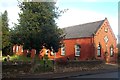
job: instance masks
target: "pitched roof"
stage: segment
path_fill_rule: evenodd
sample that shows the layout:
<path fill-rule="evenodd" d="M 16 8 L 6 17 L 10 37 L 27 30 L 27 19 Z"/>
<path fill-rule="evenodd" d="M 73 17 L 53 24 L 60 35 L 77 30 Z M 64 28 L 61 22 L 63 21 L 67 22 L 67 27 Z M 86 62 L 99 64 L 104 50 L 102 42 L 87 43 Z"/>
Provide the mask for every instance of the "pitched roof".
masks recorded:
<path fill-rule="evenodd" d="M 94 33 L 98 32 L 97 31 L 100 27 L 104 21 L 105 20 L 99 20 L 101 21 L 92 22 L 84 24 L 77 25 L 64 28 L 63 27 L 63 31 L 65 35 L 65 39 L 76 38 L 89 37 L 91 37 Z"/>

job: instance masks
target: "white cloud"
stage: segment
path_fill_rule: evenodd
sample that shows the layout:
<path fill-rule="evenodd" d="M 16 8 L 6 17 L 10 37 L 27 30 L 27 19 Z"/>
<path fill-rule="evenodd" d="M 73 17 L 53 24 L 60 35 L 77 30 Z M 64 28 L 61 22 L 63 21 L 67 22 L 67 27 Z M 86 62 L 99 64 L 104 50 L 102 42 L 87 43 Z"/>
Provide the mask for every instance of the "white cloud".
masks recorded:
<path fill-rule="evenodd" d="M 103 14 L 97 13 L 93 11 L 83 10 L 78 9 L 80 10 L 77 9 L 69 9 L 68 11 L 61 16 L 57 22 L 58 22 L 58 26 L 62 27 L 61 28 L 69 26 L 74 25 L 85 23 L 93 21 L 103 20 L 105 17 Z"/>
<path fill-rule="evenodd" d="M 113 31 L 117 37 L 118 34 L 118 18 L 117 17 L 113 18 L 114 17 L 109 17 L 108 19 L 112 29 L 113 29 Z"/>
<path fill-rule="evenodd" d="M 17 23 L 17 19 L 19 18 L 18 13 L 19 11 L 20 13 L 20 10 L 17 5 L 18 5 L 18 1 L 16 0 L 10 0 L 4 1 L 6 0 L 1 0 L 0 3 L 1 1 L 0 6 L 0 12 L 2 12 L 3 13 L 6 9 L 8 13 L 9 25 L 10 28 L 14 26 L 13 25 L 12 23 Z"/>
<path fill-rule="evenodd" d="M 7 9 L 8 13 L 9 21 L 9 26 L 10 28 L 14 26 L 13 23 L 18 23 L 17 19 L 19 19 L 19 15 L 18 14 L 20 11 L 18 7 L 14 7 L 12 8 L 13 7 Z"/>

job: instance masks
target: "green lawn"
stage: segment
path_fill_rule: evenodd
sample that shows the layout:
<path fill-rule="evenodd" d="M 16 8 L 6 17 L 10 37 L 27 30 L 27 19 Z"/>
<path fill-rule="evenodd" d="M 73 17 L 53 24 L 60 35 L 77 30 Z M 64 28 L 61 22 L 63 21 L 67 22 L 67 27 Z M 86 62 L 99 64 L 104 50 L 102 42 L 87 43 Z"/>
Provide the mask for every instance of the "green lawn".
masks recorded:
<path fill-rule="evenodd" d="M 10 56 L 10 61 L 31 61 L 32 59 L 33 58 L 21 55 L 17 56 L 19 55 L 14 55 Z M 40 60 L 37 54 L 34 59 L 38 61 Z M 7 56 L 2 56 L 2 60 L 3 62 L 6 57 L 7 59 Z"/>
<path fill-rule="evenodd" d="M 0 61 L 2 61 L 2 50 L 0 50 Z"/>
<path fill-rule="evenodd" d="M 14 55 L 12 56 L 10 56 L 10 61 L 31 61 L 33 59 L 30 57 L 22 56 Z M 45 65 L 44 64 L 44 60 L 40 60 L 37 54 L 34 59 L 37 64 Z M 46 64 L 51 65 L 52 63 L 52 61 L 50 60 L 45 60 L 46 62 Z M 2 56 L 2 62 L 4 62 L 4 59 L 8 57 L 6 56 Z"/>
<path fill-rule="evenodd" d="M 10 61 L 31 61 L 31 58 L 29 57 L 24 56 L 12 55 L 14 56 L 10 56 Z M 7 56 L 2 56 L 2 60 L 3 62 L 6 57 L 7 59 Z"/>
<path fill-rule="evenodd" d="M 47 71 L 52 71 L 53 69 L 53 62 L 52 61 L 47 59 L 45 60 L 40 60 L 37 54 L 34 59 L 35 63 L 33 66 L 33 71 L 35 72 L 39 72 L 37 73 L 41 72 L 45 72 L 44 71 L 46 72 Z M 10 56 L 10 61 L 14 61 L 12 62 L 16 61 L 20 62 L 19 61 L 27 62 L 31 62 L 32 60 L 32 58 L 24 56 L 12 55 L 14 56 Z M 6 56 L 2 56 L 2 62 L 5 63 L 7 63 L 3 60 L 8 57 Z"/>

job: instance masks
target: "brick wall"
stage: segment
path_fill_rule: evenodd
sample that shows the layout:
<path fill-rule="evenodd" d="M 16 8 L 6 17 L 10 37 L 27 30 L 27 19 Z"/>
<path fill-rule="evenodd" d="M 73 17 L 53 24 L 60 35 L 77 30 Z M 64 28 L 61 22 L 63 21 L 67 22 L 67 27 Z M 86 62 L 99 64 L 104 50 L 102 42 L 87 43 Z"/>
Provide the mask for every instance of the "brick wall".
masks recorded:
<path fill-rule="evenodd" d="M 80 60 L 85 60 L 90 59 L 94 57 L 94 52 L 93 54 L 94 50 L 93 52 L 92 38 L 90 37 L 86 37 L 88 38 L 82 38 L 70 39 L 66 39 L 64 40 L 65 46 L 65 55 L 62 56 L 61 54 L 61 50 L 60 48 L 57 54 L 56 53 L 56 58 L 60 58 L 66 60 L 68 56 L 70 60 L 74 60 L 76 58 L 75 55 L 75 46 L 76 44 L 81 46 L 80 51 L 80 56 L 76 57 Z"/>
<path fill-rule="evenodd" d="M 68 61 L 64 62 L 63 60 L 63 62 L 59 61 L 61 62 L 56 62 L 55 66 L 54 71 L 59 73 L 60 72 L 66 72 L 79 71 L 93 70 L 102 69 L 103 68 L 104 62 L 99 60 L 94 60 L 92 61 Z"/>
<path fill-rule="evenodd" d="M 97 60 L 98 59 L 104 60 L 103 59 L 106 57 L 104 56 L 106 51 L 108 52 L 108 57 L 107 55 L 108 62 L 110 62 L 114 61 L 114 63 L 117 59 L 117 43 L 115 42 L 117 42 L 114 34 L 107 19 L 106 19 L 99 29 L 96 33 L 94 39 L 95 46 L 96 52 L 95 52 Z M 97 48 L 100 43 L 101 47 L 101 57 L 98 57 L 97 54 Z M 110 49 L 111 45 L 113 45 L 114 53 L 114 55 L 112 56 L 110 56 Z M 108 42 L 105 42 L 104 38 L 105 38 L 106 35 L 108 38 Z M 108 29 L 106 33 L 105 29 Z"/>

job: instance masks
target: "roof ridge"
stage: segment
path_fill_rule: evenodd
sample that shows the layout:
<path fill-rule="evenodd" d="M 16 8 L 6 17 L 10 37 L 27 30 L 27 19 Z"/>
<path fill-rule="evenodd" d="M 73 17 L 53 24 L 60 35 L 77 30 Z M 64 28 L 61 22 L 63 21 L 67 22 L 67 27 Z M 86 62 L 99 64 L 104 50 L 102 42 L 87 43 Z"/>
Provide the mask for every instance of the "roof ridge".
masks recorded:
<path fill-rule="evenodd" d="M 102 21 L 104 21 L 106 19 L 102 20 L 91 22 L 84 23 L 75 25 L 67 26 L 69 27 L 64 27 L 63 29 L 67 28 L 71 28 L 72 27 L 84 25 L 89 24 L 96 23 Z"/>
<path fill-rule="evenodd" d="M 94 34 L 92 33 L 96 33 L 97 31 L 104 22 L 106 19 L 102 20 L 101 20 L 87 23 L 76 25 L 63 28 L 64 33 L 67 35 L 65 37 L 66 39 L 71 38 L 75 38 L 86 37 L 90 37 Z"/>

